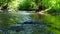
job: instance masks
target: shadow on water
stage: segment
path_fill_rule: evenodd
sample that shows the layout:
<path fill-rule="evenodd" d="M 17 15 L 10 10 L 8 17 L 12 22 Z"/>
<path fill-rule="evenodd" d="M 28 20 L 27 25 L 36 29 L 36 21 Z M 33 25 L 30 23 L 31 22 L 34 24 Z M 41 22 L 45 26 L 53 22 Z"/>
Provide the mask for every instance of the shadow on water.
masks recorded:
<path fill-rule="evenodd" d="M 55 34 L 47 29 L 49 28 L 47 25 L 47 24 L 34 20 L 33 21 L 29 15 L 31 14 L 31 15 L 33 14 L 26 12 L 28 11 L 19 11 L 15 14 L 17 15 L 19 19 L 17 21 L 16 19 L 17 25 L 18 26 L 11 26 L 4 28 L 0 28 L 0 33 L 5 34 Z"/>

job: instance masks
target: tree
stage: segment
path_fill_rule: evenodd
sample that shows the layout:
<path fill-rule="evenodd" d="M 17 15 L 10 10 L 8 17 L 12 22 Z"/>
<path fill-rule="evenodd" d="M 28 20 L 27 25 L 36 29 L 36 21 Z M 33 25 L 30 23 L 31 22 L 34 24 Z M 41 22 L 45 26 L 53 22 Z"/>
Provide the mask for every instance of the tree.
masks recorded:
<path fill-rule="evenodd" d="M 1 10 L 5 11 L 6 10 L 7 12 L 8 7 L 10 2 L 14 0 L 0 0 L 0 4 Z"/>
<path fill-rule="evenodd" d="M 35 3 L 38 9 L 36 9 L 36 12 L 38 12 L 45 9 L 45 6 L 42 5 L 42 0 L 34 0 Z"/>
<path fill-rule="evenodd" d="M 47 8 L 52 7 L 51 9 L 53 9 L 59 11 L 60 11 L 60 0 L 42 0 L 42 4 Z"/>

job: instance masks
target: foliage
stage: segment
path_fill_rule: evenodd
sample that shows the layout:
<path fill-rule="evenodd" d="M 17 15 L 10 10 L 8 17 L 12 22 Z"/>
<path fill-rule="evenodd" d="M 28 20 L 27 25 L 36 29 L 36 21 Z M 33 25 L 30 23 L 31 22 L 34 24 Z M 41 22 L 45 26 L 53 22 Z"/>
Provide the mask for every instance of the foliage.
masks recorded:
<path fill-rule="evenodd" d="M 30 0 L 26 0 L 22 4 L 21 3 L 19 7 L 20 9 L 27 9 L 28 10 L 30 8 L 30 2 L 32 2 Z M 28 8 L 28 9 L 27 8 Z"/>
<path fill-rule="evenodd" d="M 7 4 L 12 1 L 14 0 L 0 0 L 0 6 L 3 6 Z"/>
<path fill-rule="evenodd" d="M 42 0 L 42 4 L 47 8 L 52 7 L 52 9 L 54 9 L 58 11 L 60 11 L 59 8 L 60 10 L 60 0 Z"/>
<path fill-rule="evenodd" d="M 20 10 L 21 9 L 21 10 L 33 10 L 34 8 L 36 11 L 39 8 L 39 6 L 42 6 L 43 7 L 45 6 L 47 10 L 47 8 L 51 8 L 50 12 L 48 11 L 47 13 L 44 13 L 44 15 L 40 15 L 36 13 L 34 14 L 29 15 L 31 17 L 32 20 L 40 21 L 46 23 L 46 26 L 48 24 L 49 28 L 48 29 L 51 30 L 52 32 L 55 32 L 56 34 L 60 34 L 60 14 L 58 15 L 55 14 L 54 16 L 52 14 L 48 14 L 48 12 L 50 13 L 50 12 L 53 12 L 54 13 L 55 11 L 54 10 L 56 10 L 56 13 L 59 11 L 60 12 L 60 0 L 0 0 L 0 6 L 3 6 L 6 5 L 8 3 L 8 6 L 10 9 L 17 9 L 17 10 Z M 23 16 L 19 14 L 19 15 L 13 14 L 13 13 L 9 13 L 8 11 L 7 13 L 0 13 L 0 28 L 8 27 L 8 26 L 13 26 L 13 25 L 16 25 L 17 22 L 15 21 L 20 19 L 20 20 L 23 20 L 24 19 L 24 17 L 27 17 L 23 15 Z M 36 32 L 39 34 L 40 32 L 37 32 L 37 30 L 34 31 L 33 33 L 36 33 Z M 43 6 L 42 5 L 43 5 Z M 13 12 L 13 11 L 12 12 Z M 20 16 L 19 15 L 20 15 Z M 18 17 L 19 16 L 19 17 Z M 50 25 L 50 26 L 49 25 Z M 39 27 L 38 27 L 39 28 Z"/>
<path fill-rule="evenodd" d="M 0 0 L 0 6 L 6 4 L 7 2 L 7 0 Z"/>

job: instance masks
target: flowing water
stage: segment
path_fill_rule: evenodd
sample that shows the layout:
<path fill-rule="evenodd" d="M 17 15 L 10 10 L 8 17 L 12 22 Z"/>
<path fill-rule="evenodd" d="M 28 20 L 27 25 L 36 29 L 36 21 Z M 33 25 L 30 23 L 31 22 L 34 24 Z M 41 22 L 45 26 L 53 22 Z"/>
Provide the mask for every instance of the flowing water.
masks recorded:
<path fill-rule="evenodd" d="M 6 32 L 2 34 L 52 34 L 54 33 L 48 30 L 48 26 L 46 24 L 42 24 L 42 22 L 39 22 L 40 24 L 35 25 L 37 24 L 22 24 L 23 23 L 26 21 L 33 20 L 31 21 L 36 21 L 31 19 L 33 18 L 30 17 L 30 15 L 33 15 L 27 11 L 18 11 L 18 13 L 17 11 L 15 15 L 19 18 L 15 21 L 18 23 L 14 26 L 23 26 L 24 30 L 18 32 L 11 30 L 13 31 L 3 31 Z M 37 23 L 39 21 L 35 22 Z"/>

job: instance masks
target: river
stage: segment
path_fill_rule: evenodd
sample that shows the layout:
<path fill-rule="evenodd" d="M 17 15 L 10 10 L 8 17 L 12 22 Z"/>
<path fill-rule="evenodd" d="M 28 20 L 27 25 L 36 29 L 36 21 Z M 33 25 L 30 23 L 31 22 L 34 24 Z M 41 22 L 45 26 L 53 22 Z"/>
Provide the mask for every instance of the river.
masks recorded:
<path fill-rule="evenodd" d="M 13 31 L 13 30 L 10 31 L 10 30 L 9 31 L 4 31 L 5 33 L 2 34 L 55 34 L 54 33 L 48 30 L 49 27 L 46 24 L 43 24 L 42 22 L 40 22 L 38 20 L 34 20 L 37 19 L 37 15 L 33 14 L 34 15 L 33 17 L 35 18 L 33 20 L 31 16 L 33 15 L 29 12 L 28 11 L 18 11 L 18 12 L 11 12 L 14 13 L 18 18 L 16 21 L 17 24 L 15 26 L 23 26 L 24 30 L 20 31 L 19 32 Z M 37 22 L 41 24 L 21 24 L 24 23 L 25 21 L 29 21 L 30 20 L 34 21 L 34 23 L 37 23 Z M 34 17 L 35 15 L 36 17 Z M 35 22 L 36 21 L 36 22 Z"/>

